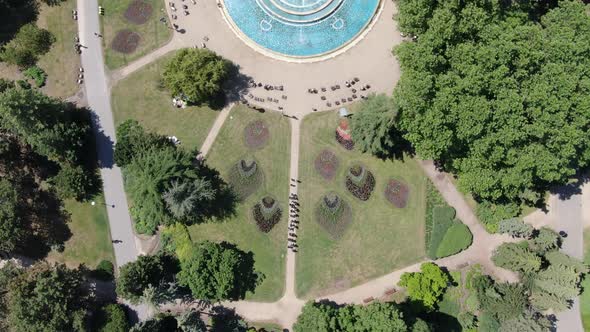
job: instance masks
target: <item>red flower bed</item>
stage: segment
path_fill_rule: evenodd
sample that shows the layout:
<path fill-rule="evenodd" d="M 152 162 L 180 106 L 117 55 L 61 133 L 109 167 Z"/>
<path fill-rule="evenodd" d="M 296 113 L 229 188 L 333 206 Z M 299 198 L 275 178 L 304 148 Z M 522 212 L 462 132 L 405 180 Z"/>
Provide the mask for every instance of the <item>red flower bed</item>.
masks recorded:
<path fill-rule="evenodd" d="M 128 7 L 123 16 L 129 21 L 135 24 L 142 24 L 147 22 L 151 16 L 153 10 L 151 4 L 145 2 L 141 0 L 134 0 Z"/>
<path fill-rule="evenodd" d="M 256 204 L 253 208 L 253 216 L 260 231 L 266 233 L 270 232 L 275 225 L 281 220 L 282 212 L 276 201 L 271 197 L 266 196 L 262 199 L 260 203 Z"/>
<path fill-rule="evenodd" d="M 332 180 L 337 170 L 339 165 L 339 161 L 335 153 L 327 149 L 325 149 L 320 152 L 316 158 L 314 163 L 316 171 L 326 180 Z"/>
<path fill-rule="evenodd" d="M 349 192 L 359 199 L 365 201 L 369 199 L 373 190 L 375 186 L 375 180 L 373 174 L 369 170 L 361 168 L 360 166 L 353 166 L 349 171 L 350 174 L 347 174 L 346 182 L 346 186 Z M 364 170 L 364 174 L 362 179 L 357 178 L 362 175 Z"/>
<path fill-rule="evenodd" d="M 349 130 L 349 124 L 348 119 L 341 119 L 339 125 L 339 126 L 336 130 L 336 139 L 338 143 L 348 150 L 352 150 L 354 147 L 354 141 L 353 143 L 352 137 Z"/>
<path fill-rule="evenodd" d="M 404 183 L 400 181 L 392 179 L 388 183 L 385 190 L 385 196 L 389 202 L 398 208 L 405 208 L 409 197 L 409 190 L 408 186 Z"/>
<path fill-rule="evenodd" d="M 246 146 L 252 149 L 259 149 L 266 145 L 270 135 L 268 127 L 264 121 L 260 120 L 255 121 L 251 122 L 245 127 L 244 132 L 244 140 Z"/>
<path fill-rule="evenodd" d="M 111 45 L 111 49 L 120 53 L 129 54 L 133 53 L 137 48 L 141 39 L 140 35 L 127 29 L 125 29 L 118 32 L 113 40 Z"/>

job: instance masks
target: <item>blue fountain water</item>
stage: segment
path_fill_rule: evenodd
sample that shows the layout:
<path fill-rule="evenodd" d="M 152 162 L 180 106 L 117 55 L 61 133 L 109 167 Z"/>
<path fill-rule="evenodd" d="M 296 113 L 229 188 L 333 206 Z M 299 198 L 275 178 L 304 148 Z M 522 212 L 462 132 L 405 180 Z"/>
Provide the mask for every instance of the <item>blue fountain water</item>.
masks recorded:
<path fill-rule="evenodd" d="M 316 56 L 338 49 L 352 40 L 366 27 L 376 12 L 379 5 L 379 0 L 225 0 L 225 5 L 230 17 L 238 28 L 249 38 L 262 47 L 271 51 L 289 56 L 302 57 Z"/>

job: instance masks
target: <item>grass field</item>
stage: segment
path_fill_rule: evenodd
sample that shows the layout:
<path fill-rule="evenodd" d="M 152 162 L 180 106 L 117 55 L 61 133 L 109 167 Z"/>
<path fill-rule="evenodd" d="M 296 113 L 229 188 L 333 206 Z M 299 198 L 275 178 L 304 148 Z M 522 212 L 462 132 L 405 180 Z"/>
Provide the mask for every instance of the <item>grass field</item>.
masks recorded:
<path fill-rule="evenodd" d="M 582 289 L 584 290 L 580 297 L 580 301 L 582 320 L 585 331 L 590 331 L 590 278 L 587 274 L 582 282 Z M 584 229 L 584 260 L 585 264 L 590 264 L 590 229 Z"/>
<path fill-rule="evenodd" d="M 161 17 L 165 17 L 168 21 L 168 16 L 161 10 L 165 8 L 166 1 L 157 0 L 142 0 L 152 6 L 152 13 L 149 19 L 146 23 L 138 25 L 130 22 L 123 15 L 133 0 L 100 0 L 99 4 L 105 8 L 105 15 L 101 17 L 101 22 L 106 66 L 111 69 L 115 69 L 123 66 L 133 61 L 167 43 L 170 39 L 172 35 L 172 30 L 159 21 Z M 111 49 L 112 42 L 119 30 L 128 29 L 139 34 L 141 37 L 139 45 L 135 51 L 130 54 L 125 54 L 117 52 Z"/>
<path fill-rule="evenodd" d="M 112 106 L 116 125 L 127 119 L 135 119 L 147 128 L 161 134 L 178 136 L 185 148 L 200 148 L 219 112 L 206 107 L 188 107 L 184 109 L 178 109 L 173 106 L 168 92 L 159 86 L 159 79 L 165 65 L 173 55 L 169 54 L 126 78 L 120 81 L 112 90 Z"/>
<path fill-rule="evenodd" d="M 77 34 L 77 22 L 72 19 L 72 10 L 76 8 L 76 0 L 68 0 L 60 3 L 58 6 L 48 6 L 44 4 L 41 7 L 40 15 L 38 19 L 38 26 L 48 30 L 55 36 L 56 41 L 52 46 L 49 52 L 41 57 L 37 65 L 46 71 L 48 76 L 46 85 L 42 90 L 47 94 L 56 97 L 66 98 L 75 94 L 80 88 L 77 83 L 78 70 L 80 66 L 80 57 L 73 49 L 74 39 Z"/>
<path fill-rule="evenodd" d="M 104 199 L 101 195 L 94 200 L 99 204 L 92 206 L 90 202 L 82 203 L 71 200 L 65 201 L 65 208 L 71 215 L 71 221 L 68 225 L 73 235 L 65 244 L 65 250 L 61 253 L 51 252 L 48 258 L 50 261 L 61 262 L 73 267 L 83 263 L 90 268 L 95 268 L 98 263 L 104 259 L 109 260 L 114 263 L 114 257 L 109 228 L 106 207 L 100 203 L 104 203 Z"/>
<path fill-rule="evenodd" d="M 285 266 L 284 259 L 286 252 L 287 204 L 289 189 L 290 131 L 289 120 L 276 113 L 270 113 L 262 114 L 242 106 L 238 106 L 232 110 L 217 138 L 207 158 L 207 164 L 219 170 L 224 178 L 227 178 L 229 169 L 240 159 L 245 156 L 254 156 L 264 173 L 264 183 L 259 189 L 242 203 L 238 205 L 236 215 L 228 220 L 221 222 L 213 222 L 192 226 L 189 229 L 192 241 L 212 240 L 217 241 L 226 241 L 237 244 L 240 249 L 254 252 L 255 265 L 256 269 L 265 274 L 265 280 L 259 285 L 254 294 L 248 295 L 248 299 L 262 301 L 274 301 L 279 299 L 284 291 L 284 274 Z M 267 194 L 271 194 L 278 200 L 283 210 L 283 217 L 270 233 L 266 234 L 259 231 L 251 215 L 251 207 Z M 261 118 L 269 125 L 270 135 L 269 142 L 262 150 L 250 151 L 245 147 L 243 140 L 244 127 L 250 122 Z"/>
<path fill-rule="evenodd" d="M 302 209 L 300 219 L 301 227 L 298 233 L 300 250 L 297 261 L 297 292 L 300 298 L 310 298 L 350 287 L 415 262 L 425 257 L 424 228 L 426 197 L 426 178 L 415 161 L 411 159 L 400 161 L 384 161 L 367 154 L 363 154 L 355 150 L 348 152 L 335 141 L 335 130 L 338 124 L 338 116 L 335 111 L 310 115 L 305 118 L 302 127 L 299 172 L 301 183 L 298 191 Z M 327 191 L 334 191 L 351 205 L 353 220 L 348 229 L 339 240 L 334 240 L 313 220 L 314 206 Z M 362 202 L 350 194 L 345 187 L 345 173 L 354 161 L 362 163 L 374 174 L 376 184 L 375 189 L 368 201 Z M 385 187 L 390 178 L 400 179 L 407 183 L 410 189 L 409 203 L 405 209 L 394 208 L 384 197 Z M 340 158 L 340 165 L 334 178 L 330 181 L 325 180 L 315 171 L 314 160 L 320 151 L 327 148 L 331 149 Z"/>

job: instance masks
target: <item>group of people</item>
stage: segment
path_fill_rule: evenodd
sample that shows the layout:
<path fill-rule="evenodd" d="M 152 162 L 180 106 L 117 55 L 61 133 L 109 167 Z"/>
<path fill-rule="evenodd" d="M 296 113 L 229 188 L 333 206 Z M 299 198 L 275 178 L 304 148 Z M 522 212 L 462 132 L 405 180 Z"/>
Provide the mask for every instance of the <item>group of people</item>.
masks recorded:
<path fill-rule="evenodd" d="M 183 4 L 182 7 L 184 15 L 187 16 L 189 15 L 188 6 L 185 4 Z M 169 5 L 172 11 L 175 12 L 177 11 L 177 8 L 176 8 L 174 3 L 173 2 L 169 2 Z M 172 18 L 176 20 L 177 19 L 177 15 L 173 14 L 172 13 Z M 195 0 L 191 0 L 194 5 L 196 5 L 196 1 Z M 183 0 L 182 0 L 183 2 L 185 1 Z"/>
<path fill-rule="evenodd" d="M 351 89 L 352 94 L 348 97 L 333 101 L 335 103 L 327 101 L 327 96 L 323 95 L 319 98 L 323 101 L 326 101 L 326 107 L 332 107 L 333 105 L 339 106 L 348 102 L 352 102 L 359 98 L 358 92 L 357 88 L 364 92 L 370 89 L 372 87 L 368 84 L 364 85 L 361 87 L 355 87 L 356 84 L 360 82 L 359 77 L 355 77 L 349 81 L 345 81 L 345 87 Z M 319 94 L 320 91 L 324 93 L 328 91 L 328 89 L 324 87 L 321 87 L 320 90 L 313 88 L 308 88 L 308 93 L 313 94 Z M 341 85 L 337 84 L 330 87 L 331 92 L 341 89 Z M 363 94 L 359 94 L 361 99 L 365 99 L 367 97 Z M 312 110 L 317 111 L 317 108 Z"/>
<path fill-rule="evenodd" d="M 291 193 L 289 198 L 290 200 L 290 219 L 289 228 L 288 245 L 288 249 L 292 250 L 295 254 L 298 250 L 296 229 L 298 229 L 299 221 L 298 219 L 299 215 L 299 206 L 298 198 L 297 194 Z M 294 179 L 291 179 L 292 182 L 298 182 Z"/>

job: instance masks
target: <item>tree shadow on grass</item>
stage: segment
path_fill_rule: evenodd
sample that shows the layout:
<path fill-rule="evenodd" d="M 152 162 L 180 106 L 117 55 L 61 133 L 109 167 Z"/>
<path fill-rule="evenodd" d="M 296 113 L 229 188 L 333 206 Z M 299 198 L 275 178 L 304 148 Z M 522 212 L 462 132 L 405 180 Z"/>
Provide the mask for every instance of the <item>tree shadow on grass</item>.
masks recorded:
<path fill-rule="evenodd" d="M 5 0 L 0 2 L 0 45 L 5 43 L 11 40 L 19 29 L 24 25 L 36 21 L 39 12 L 37 0 Z"/>
<path fill-rule="evenodd" d="M 202 215 L 198 218 L 197 223 L 212 219 L 222 221 L 236 215 L 236 210 L 238 202 L 238 198 L 229 184 L 227 184 L 216 169 L 210 167 L 204 163 L 200 163 L 198 170 L 199 175 L 208 180 L 217 192 L 214 199 L 201 207 Z"/>

